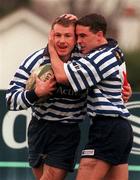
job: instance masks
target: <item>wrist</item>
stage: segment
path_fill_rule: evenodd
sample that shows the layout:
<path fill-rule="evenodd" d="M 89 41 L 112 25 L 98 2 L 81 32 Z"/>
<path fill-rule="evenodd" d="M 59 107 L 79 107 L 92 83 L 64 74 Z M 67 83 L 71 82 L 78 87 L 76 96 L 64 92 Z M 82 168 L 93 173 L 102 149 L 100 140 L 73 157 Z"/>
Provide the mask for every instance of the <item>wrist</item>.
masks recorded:
<path fill-rule="evenodd" d="M 27 91 L 26 94 L 27 99 L 32 103 L 33 103 L 39 100 L 39 96 L 36 94 L 35 90 L 30 90 L 32 91 Z"/>

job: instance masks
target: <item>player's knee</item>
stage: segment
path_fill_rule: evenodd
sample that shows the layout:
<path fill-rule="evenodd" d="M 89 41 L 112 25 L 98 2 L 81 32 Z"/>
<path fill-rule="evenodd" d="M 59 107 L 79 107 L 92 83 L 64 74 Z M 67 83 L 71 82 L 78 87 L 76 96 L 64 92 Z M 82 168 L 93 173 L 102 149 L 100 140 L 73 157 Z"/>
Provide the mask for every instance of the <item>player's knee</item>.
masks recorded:
<path fill-rule="evenodd" d="M 67 172 L 65 170 L 53 167 L 46 165 L 44 165 L 43 175 L 42 176 L 40 180 L 63 180 L 65 177 Z"/>

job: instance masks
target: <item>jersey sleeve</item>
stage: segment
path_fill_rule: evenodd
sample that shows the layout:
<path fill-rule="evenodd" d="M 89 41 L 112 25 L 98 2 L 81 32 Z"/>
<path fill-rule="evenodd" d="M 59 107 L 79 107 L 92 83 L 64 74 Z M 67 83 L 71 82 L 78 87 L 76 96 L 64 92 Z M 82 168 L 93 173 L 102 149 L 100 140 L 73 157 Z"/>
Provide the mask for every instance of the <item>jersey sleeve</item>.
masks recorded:
<path fill-rule="evenodd" d="M 68 79 L 70 83 L 74 90 L 75 91 L 79 91 L 84 90 L 96 85 L 98 83 L 103 79 L 104 79 L 110 76 L 111 75 L 116 75 L 119 71 L 119 67 L 116 59 L 112 53 L 108 52 L 100 53 L 102 52 L 95 53 L 91 54 L 84 58 L 80 58 L 79 60 L 72 60 L 72 62 L 68 64 L 66 62 L 64 65 L 64 69 Z"/>
<path fill-rule="evenodd" d="M 6 92 L 6 101 L 7 107 L 9 110 L 13 110 L 13 111 L 26 109 L 32 106 L 38 99 L 38 98 L 33 90 L 30 91 L 25 89 L 26 85 L 26 83 L 32 71 L 38 64 L 41 61 L 42 57 L 40 56 L 42 52 L 41 53 L 40 51 L 33 54 L 24 61 L 21 64 L 17 70 L 14 76 L 9 85 L 9 87 L 7 91 Z"/>

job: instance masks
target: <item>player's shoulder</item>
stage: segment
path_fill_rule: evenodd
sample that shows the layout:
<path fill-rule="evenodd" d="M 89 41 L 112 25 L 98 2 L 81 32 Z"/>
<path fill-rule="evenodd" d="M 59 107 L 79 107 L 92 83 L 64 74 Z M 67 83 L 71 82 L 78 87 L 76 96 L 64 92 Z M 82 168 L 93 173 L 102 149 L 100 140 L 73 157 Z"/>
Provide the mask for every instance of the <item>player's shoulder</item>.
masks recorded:
<path fill-rule="evenodd" d="M 42 58 L 44 55 L 45 48 L 41 48 L 43 49 L 40 49 L 36 51 L 35 50 L 32 54 L 31 52 L 31 56 L 30 54 L 27 58 L 27 60 L 32 60 L 30 59 L 34 60 Z"/>
<path fill-rule="evenodd" d="M 44 60 L 43 56 L 44 58 L 44 52 L 45 48 L 41 48 L 43 49 L 40 49 L 36 51 L 35 51 L 28 56 L 22 63 L 21 66 L 23 66 L 27 69 L 32 67 L 36 65 L 37 64 L 42 64 L 42 60 L 43 62 Z"/>

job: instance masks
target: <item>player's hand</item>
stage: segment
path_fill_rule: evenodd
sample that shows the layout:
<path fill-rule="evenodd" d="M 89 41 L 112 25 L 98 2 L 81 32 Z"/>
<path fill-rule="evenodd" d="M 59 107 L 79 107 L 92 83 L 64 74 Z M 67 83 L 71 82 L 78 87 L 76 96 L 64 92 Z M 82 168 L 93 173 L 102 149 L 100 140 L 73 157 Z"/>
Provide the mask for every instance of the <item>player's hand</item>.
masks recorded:
<path fill-rule="evenodd" d="M 64 17 L 69 19 L 72 20 L 78 20 L 77 16 L 76 16 L 73 14 L 67 13 L 69 14 L 64 14 L 59 17 Z"/>
<path fill-rule="evenodd" d="M 54 32 L 55 31 L 51 30 L 49 35 L 48 38 L 48 48 L 50 55 L 54 53 L 57 53 L 54 45 Z"/>
<path fill-rule="evenodd" d="M 38 97 L 48 96 L 52 95 L 54 91 L 56 88 L 56 81 L 54 77 L 51 78 L 45 81 L 40 80 L 36 75 L 35 88 L 35 92 Z"/>
<path fill-rule="evenodd" d="M 128 83 L 127 85 L 123 86 L 122 95 L 122 97 L 125 103 L 128 102 L 129 99 L 132 95 L 132 90 L 130 84 Z"/>

